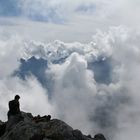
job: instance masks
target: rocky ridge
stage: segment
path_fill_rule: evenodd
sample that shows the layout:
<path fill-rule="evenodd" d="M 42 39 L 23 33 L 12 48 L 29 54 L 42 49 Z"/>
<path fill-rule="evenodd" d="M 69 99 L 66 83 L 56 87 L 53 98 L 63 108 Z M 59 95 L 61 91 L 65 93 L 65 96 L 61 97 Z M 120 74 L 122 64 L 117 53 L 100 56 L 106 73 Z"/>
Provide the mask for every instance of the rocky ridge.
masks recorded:
<path fill-rule="evenodd" d="M 50 115 L 41 117 L 39 115 L 35 117 L 30 113 L 28 113 L 22 112 L 22 116 L 17 115 L 13 117 L 12 117 L 6 122 L 4 122 L 0 121 L 0 140 L 106 140 L 104 136 L 102 134 L 98 134 L 93 137 L 95 138 L 93 138 L 89 135 L 87 136 L 83 134 L 82 133 L 80 130 L 75 130 L 63 121 L 56 119 L 51 119 L 51 117 Z"/>

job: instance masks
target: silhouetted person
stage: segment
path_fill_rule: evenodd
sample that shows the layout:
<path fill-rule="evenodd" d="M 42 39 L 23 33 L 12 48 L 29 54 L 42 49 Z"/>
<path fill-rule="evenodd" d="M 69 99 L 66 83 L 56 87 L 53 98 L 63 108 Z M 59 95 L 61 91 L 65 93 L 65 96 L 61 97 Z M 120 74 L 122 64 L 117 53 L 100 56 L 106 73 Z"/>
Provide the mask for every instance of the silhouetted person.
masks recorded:
<path fill-rule="evenodd" d="M 14 116 L 18 114 L 21 114 L 20 110 L 20 106 L 19 102 L 20 96 L 18 95 L 16 95 L 14 99 L 14 100 L 9 101 L 9 107 L 8 116 L 8 121 L 10 117 L 10 116 Z"/>

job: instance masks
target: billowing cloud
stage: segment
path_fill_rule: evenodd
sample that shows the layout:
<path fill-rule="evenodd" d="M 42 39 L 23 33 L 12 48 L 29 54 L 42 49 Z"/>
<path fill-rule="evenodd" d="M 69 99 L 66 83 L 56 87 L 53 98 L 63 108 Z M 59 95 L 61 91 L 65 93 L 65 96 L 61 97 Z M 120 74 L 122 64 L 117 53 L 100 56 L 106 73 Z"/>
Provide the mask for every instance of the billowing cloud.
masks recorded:
<path fill-rule="evenodd" d="M 9 0 L 5 1 L 0 2 L 0 64 L 0 96 L 2 100 L 0 101 L 1 119 L 5 120 L 8 108 L 7 104 L 17 92 L 21 95 L 21 109 L 25 111 L 29 111 L 35 114 L 51 114 L 55 117 L 62 119 L 73 127 L 82 130 L 85 134 L 89 133 L 94 134 L 100 132 L 104 133 L 108 138 L 116 140 L 131 139 L 138 139 L 139 135 L 138 131 L 140 127 L 139 110 L 140 106 L 139 102 L 140 98 L 139 91 L 140 75 L 139 77 L 140 65 L 140 43 L 139 39 L 140 37 L 139 24 L 140 20 L 138 15 L 140 4 L 138 0 L 130 1 L 132 0 L 105 0 L 79 0 L 75 1 L 67 0 L 27 0 L 13 1 Z M 39 100 L 40 104 L 35 105 Z"/>
<path fill-rule="evenodd" d="M 48 102 L 47 90 L 43 89 L 41 85 L 38 82 L 35 77 L 31 77 L 27 79 L 25 80 L 27 81 L 20 80 L 22 79 L 11 77 L 13 78 L 5 78 L 0 80 L 0 86 L 1 92 L 0 90 L 1 103 L 0 103 L 1 117 L 2 120 L 6 120 L 7 119 L 8 103 L 9 100 L 13 100 L 14 96 L 17 94 L 19 94 L 21 98 L 20 101 L 20 106 L 22 111 L 29 112 L 33 112 L 31 113 L 35 115 L 42 114 L 40 115 L 52 114 L 53 116 L 53 107 L 51 106 L 49 100 Z"/>
<path fill-rule="evenodd" d="M 62 119 L 74 127 L 80 129 L 85 133 L 89 133 L 94 134 L 100 132 L 111 138 L 116 140 L 131 137 L 136 133 L 139 126 L 140 119 L 136 116 L 139 116 L 139 106 L 140 108 L 139 99 L 140 99 L 139 92 L 139 84 L 140 80 L 139 73 L 140 68 L 139 65 L 140 60 L 139 33 L 124 27 L 124 26 L 110 28 L 107 32 L 98 31 L 93 37 L 92 41 L 88 43 L 82 43 L 78 42 L 70 43 L 65 43 L 61 41 L 56 41 L 48 43 L 33 41 L 28 41 L 17 37 L 15 42 L 15 37 L 7 40 L 6 38 L 1 41 L 1 62 L 0 64 L 3 69 L 0 72 L 1 77 L 0 82 L 1 91 L 0 96 L 5 99 L 0 104 L 1 110 L 3 111 L 1 118 L 5 119 L 7 110 L 8 108 L 7 103 L 16 93 L 20 93 L 21 97 L 21 109 L 25 111 L 29 111 L 35 114 L 51 114 L 55 117 Z M 43 62 L 41 67 L 36 67 L 36 74 L 31 67 L 28 67 L 28 63 L 34 63 L 30 60 L 35 60 L 34 66 L 40 61 L 48 63 L 46 67 Z M 12 76 L 15 71 L 21 71 L 17 74 L 24 74 L 24 80 L 19 78 L 19 75 Z M 46 78 L 46 83 L 42 83 L 39 81 L 40 76 Z M 39 105 L 36 105 L 37 100 L 41 101 Z M 104 79 L 105 76 L 109 76 L 109 80 Z M 38 72 L 42 70 L 42 75 Z M 104 78 L 101 80 L 100 74 Z M 10 44 L 11 49 L 7 48 Z M 23 62 L 25 63 L 21 63 L 21 57 Z M 104 67 L 100 66 L 104 63 Z M 46 85 L 42 87 L 42 84 Z"/>

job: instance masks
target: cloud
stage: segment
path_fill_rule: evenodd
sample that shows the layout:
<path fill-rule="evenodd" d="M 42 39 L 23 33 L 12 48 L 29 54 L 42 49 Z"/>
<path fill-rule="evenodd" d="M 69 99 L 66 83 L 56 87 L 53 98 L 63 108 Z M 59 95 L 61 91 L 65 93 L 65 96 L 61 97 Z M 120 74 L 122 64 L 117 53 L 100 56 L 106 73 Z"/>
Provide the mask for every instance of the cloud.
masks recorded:
<path fill-rule="evenodd" d="M 131 119 L 131 115 L 137 116 L 138 112 L 134 108 L 139 108 L 139 92 L 138 94 L 139 88 L 138 84 L 140 79 L 138 75 L 139 71 L 139 55 L 140 51 L 138 38 L 139 38 L 139 34 L 132 31 L 122 26 L 110 28 L 109 32 L 98 32 L 93 38 L 91 42 L 87 44 L 77 43 L 64 43 L 59 41 L 39 47 L 40 45 L 34 42 L 33 44 L 39 46 L 32 48 L 39 48 L 44 50 L 42 51 L 35 51 L 30 48 L 31 50 L 26 51 L 26 56 L 30 56 L 33 55 L 37 57 L 42 57 L 48 60 L 53 63 L 56 59 L 58 62 L 61 58 L 65 59 L 64 63 L 56 64 L 51 64 L 49 70 L 47 70 L 47 74 L 51 74 L 54 78 L 54 99 L 52 99 L 56 105 L 56 110 L 58 117 L 62 118 L 72 125 L 73 127 L 81 129 L 86 133 L 101 132 L 105 133 L 109 137 L 115 137 L 116 133 L 121 133 L 122 138 L 128 137 L 130 129 L 128 128 L 133 124 L 135 128 L 134 122 L 137 120 L 139 122 L 138 118 Z M 91 62 L 105 61 L 107 58 L 111 59 L 110 64 L 110 74 L 111 82 L 108 84 L 101 84 L 96 81 L 94 77 L 97 71 L 88 69 L 87 65 Z M 128 129 L 123 130 L 123 125 L 127 128 Z M 123 119 L 127 119 L 125 123 L 123 123 Z M 84 126 L 88 123 L 87 127 Z M 46 52 L 43 54 L 40 52 Z M 103 74 L 106 76 L 106 73 Z"/>
<path fill-rule="evenodd" d="M 20 104 L 21 110 L 26 112 L 30 112 L 34 115 L 38 115 L 38 114 L 42 115 L 51 114 L 53 115 L 53 108 L 48 100 L 47 91 L 45 88 L 44 90 L 38 81 L 37 81 L 35 77 L 31 77 L 27 79 L 24 81 L 16 77 L 12 77 L 10 78 L 5 78 L 0 80 L 0 90 L 1 88 L 0 94 L 1 100 L 2 98 L 0 105 L 1 112 L 1 116 L 0 116 L 2 120 L 7 120 L 6 115 L 7 117 L 8 105 L 8 101 L 12 100 L 16 94 L 19 94 L 21 98 L 20 100 Z M 44 108 L 45 106 L 45 110 Z"/>
<path fill-rule="evenodd" d="M 3 16 L 9 16 L 26 17 L 30 19 L 30 20 L 47 22 L 62 23 L 64 23 L 68 18 L 69 20 L 69 16 L 73 15 L 76 11 L 76 9 L 81 9 L 77 11 L 85 11 L 87 11 L 91 9 L 92 11 L 92 7 L 88 5 L 92 4 L 93 6 L 93 2 L 90 0 L 87 1 L 79 0 L 75 2 L 68 0 L 67 1 L 61 0 L 55 1 L 57 0 L 47 0 L 49 1 L 39 0 L 32 1 L 30 0 L 23 0 L 19 1 L 15 0 L 13 1 L 9 0 L 5 1 L 2 0 L 0 3 L 1 10 L 0 11 L 0 15 Z M 87 5 L 86 7 L 80 6 L 85 4 L 87 3 Z"/>
<path fill-rule="evenodd" d="M 1 90 L 0 95 L 2 100 L 0 106 L 2 113 L 1 118 L 5 120 L 7 109 L 7 103 L 17 92 L 21 93 L 22 98 L 21 103 L 21 108 L 26 111 L 30 111 L 36 114 L 40 113 L 43 114 L 50 113 L 54 116 L 64 120 L 75 128 L 81 129 L 85 133 L 89 133 L 94 134 L 102 131 L 108 137 L 116 140 L 121 139 L 132 139 L 132 137 L 138 140 L 139 134 L 137 131 L 139 128 L 139 108 L 140 106 L 139 101 L 140 97 L 139 92 L 139 86 L 140 80 L 139 73 L 140 69 L 139 62 L 140 64 L 139 29 L 139 18 L 137 13 L 139 13 L 139 1 L 110 1 L 94 0 L 84 1 L 86 0 L 70 1 L 55 0 L 47 1 L 36 0 L 34 1 L 22 1 L 22 6 L 18 9 L 15 1 L 13 12 L 10 16 L 18 16 L 15 18 L 7 18 L 0 28 L 1 37 L 0 44 L 0 84 Z M 38 80 L 38 76 L 33 74 L 33 72 L 29 70 L 32 73 L 26 77 L 26 81 L 10 76 L 17 70 L 24 65 L 19 61 L 22 57 L 27 63 L 33 56 L 38 63 L 40 58 L 48 62 L 48 67 L 46 70 L 46 74 L 43 73 L 44 78 L 51 77 L 52 87 L 52 97 L 48 98 L 49 91 L 47 85 L 45 89 L 41 85 Z M 36 103 L 38 99 L 42 101 L 35 111 Z M 8 3 L 3 2 L 4 7 L 8 8 Z M 42 110 L 42 106 L 49 107 L 45 110 Z M 19 15 L 14 14 L 20 9 Z M 45 23 L 44 21 L 48 21 L 52 23 Z M 9 25 L 13 22 L 15 26 Z M 14 4 L 9 2 L 10 6 Z M 36 22 L 34 21 L 43 21 L 43 22 Z M 61 41 L 55 39 L 57 39 L 63 40 Z M 103 68 L 101 64 L 104 64 Z M 91 35 L 93 35 L 92 40 Z"/>
<path fill-rule="evenodd" d="M 115 1 L 105 0 L 107 1 L 99 0 L 79 0 L 75 1 L 67 0 L 68 1 L 60 0 L 46 0 L 48 1 L 42 0 L 33 0 L 35 1 L 27 0 L 21 0 L 19 1 L 15 0 L 13 1 L 9 0 L 5 0 L 7 1 L 2 0 L 0 3 L 0 15 L 3 17 L 10 17 L 27 18 L 27 19 L 35 21 L 48 22 L 59 24 L 75 23 L 75 21 L 81 23 L 81 19 L 83 22 L 85 18 L 89 18 L 88 19 L 87 25 L 92 18 L 94 22 L 91 22 L 96 25 L 105 26 L 110 25 L 114 26 L 115 25 L 121 25 L 123 24 L 131 26 L 138 25 L 139 21 L 140 21 L 138 16 L 136 15 L 139 11 L 139 3 L 137 0 L 133 1 L 133 2 L 129 0 L 129 1 L 124 0 L 120 1 L 116 0 Z M 104 25 L 100 24 L 104 22 Z M 130 16 L 131 14 L 131 18 L 129 18 Z M 134 9 L 136 10 L 131 10 Z M 132 18 L 133 20 L 130 19 Z"/>
<path fill-rule="evenodd" d="M 136 1 L 116 0 L 112 1 L 108 0 L 105 1 L 101 0 L 80 0 L 74 1 L 66 0 L 68 1 L 60 0 L 56 1 L 56 0 L 47 1 L 43 0 L 35 0 L 33 1 L 29 0 L 20 1 L 14 3 L 15 7 L 20 7 L 21 11 L 18 16 L 9 16 L 7 17 L 3 15 L 1 21 L 0 33 L 3 34 L 3 32 L 9 34 L 16 34 L 25 38 L 29 40 L 33 40 L 47 42 L 51 42 L 55 40 L 61 40 L 65 42 L 73 42 L 75 41 L 87 43 L 91 40 L 91 36 L 96 33 L 97 28 L 98 29 L 106 32 L 112 26 L 118 26 L 123 25 L 136 30 L 139 30 L 139 21 L 140 23 L 139 17 L 137 13 L 139 13 L 139 2 L 135 0 Z M 11 12 L 12 14 L 12 10 L 6 10 Z M 4 5 L 2 2 L 1 5 Z M 12 3 L 11 6 L 12 8 Z"/>
<path fill-rule="evenodd" d="M 91 105 L 91 101 L 94 96 L 96 92 L 96 84 L 93 78 L 93 75 L 91 71 L 87 70 L 87 62 L 78 54 L 73 52 L 64 64 L 60 65 L 53 65 L 50 67 L 51 71 L 54 75 L 55 79 L 54 91 L 53 100 L 56 106 L 57 114 L 60 119 L 61 117 L 67 122 L 72 125 L 72 123 L 74 128 L 80 128 L 81 126 L 85 132 L 89 130 L 91 126 L 90 122 L 87 121 L 88 115 L 89 106 Z M 82 123 L 86 125 L 85 127 L 82 127 L 82 124 Z M 79 120 L 79 115 L 81 116 Z"/>
<path fill-rule="evenodd" d="M 16 36 L 13 37 L 7 40 L 0 40 L 0 65 L 1 65 L 0 78 L 2 78 L 11 74 L 12 74 L 13 70 L 17 69 L 19 64 L 18 59 L 19 57 L 20 59 L 20 51 L 21 51 L 19 47 L 20 46 L 22 41 Z"/>
<path fill-rule="evenodd" d="M 133 124 L 134 129 L 139 127 L 133 122 L 139 122 L 139 118 L 137 117 L 139 113 L 138 109 L 140 105 L 139 104 L 139 76 L 139 58 L 140 54 L 139 41 L 139 33 L 124 27 L 124 26 L 110 28 L 107 32 L 99 31 L 93 36 L 93 40 L 88 43 L 73 42 L 75 43 L 66 43 L 57 40 L 53 42 L 49 43 L 40 42 L 34 41 L 29 41 L 25 40 L 19 41 L 21 43 L 20 48 L 20 55 L 17 56 L 24 59 L 28 62 L 33 55 L 36 59 L 34 60 L 39 62 L 40 58 L 48 62 L 48 67 L 46 70 L 46 75 L 42 75 L 47 78 L 48 76 L 51 77 L 52 89 L 51 94 L 51 98 L 48 99 L 50 104 L 44 102 L 43 105 L 49 106 L 50 105 L 53 111 L 49 113 L 51 113 L 56 117 L 64 120 L 74 127 L 80 129 L 85 133 L 89 133 L 94 134 L 99 132 L 103 133 L 110 138 L 115 139 L 128 138 L 130 130 L 132 133 L 131 127 Z M 109 75 L 109 82 L 102 81 L 102 79 L 100 83 L 97 75 L 98 74 L 105 78 Z M 13 71 L 22 65 L 20 62 L 16 67 L 14 67 Z M 104 63 L 104 67 L 98 67 L 99 63 Z M 34 111 L 30 105 L 30 103 L 25 103 L 28 105 L 29 109 Z M 48 90 L 48 84 L 44 83 L 46 84 L 47 96 L 49 95 Z M 36 82 L 35 81 L 35 85 L 41 87 L 40 83 Z M 109 68 L 105 72 L 103 69 L 108 66 L 109 64 Z M 42 93 L 42 87 L 37 91 Z M 31 92 L 28 88 L 27 93 Z M 26 85 L 31 84 L 28 81 Z M 93 67 L 89 67 L 90 64 Z M 42 113 L 46 113 L 43 110 Z M 22 89 L 26 91 L 25 88 Z M 133 118 L 130 116 L 134 116 Z"/>

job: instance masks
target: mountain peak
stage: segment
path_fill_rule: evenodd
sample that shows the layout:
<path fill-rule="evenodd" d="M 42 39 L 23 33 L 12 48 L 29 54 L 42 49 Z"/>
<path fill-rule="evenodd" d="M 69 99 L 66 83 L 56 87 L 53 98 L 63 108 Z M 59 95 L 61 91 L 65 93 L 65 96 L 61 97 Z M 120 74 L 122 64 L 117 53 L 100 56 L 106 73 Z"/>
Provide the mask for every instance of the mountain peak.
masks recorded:
<path fill-rule="evenodd" d="M 101 134 L 96 134 L 93 139 L 90 135 L 87 136 L 83 134 L 82 133 L 81 131 L 77 129 L 75 130 L 63 121 L 56 119 L 51 119 L 51 117 L 50 115 L 46 116 L 41 116 L 39 115 L 34 117 L 31 113 L 28 113 L 22 112 L 22 116 L 16 115 L 12 117 L 6 122 L 4 122 L 0 121 L 0 140 L 106 140 L 104 136 Z"/>

